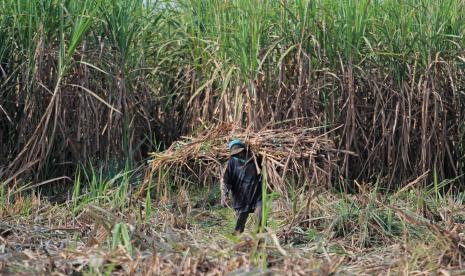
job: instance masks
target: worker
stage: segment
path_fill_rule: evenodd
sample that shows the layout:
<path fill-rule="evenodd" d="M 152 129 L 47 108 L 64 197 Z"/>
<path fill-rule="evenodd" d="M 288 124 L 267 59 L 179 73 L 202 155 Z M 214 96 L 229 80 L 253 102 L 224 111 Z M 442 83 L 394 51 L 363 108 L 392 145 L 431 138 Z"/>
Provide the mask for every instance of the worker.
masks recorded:
<path fill-rule="evenodd" d="M 257 229 L 260 229 L 262 220 L 262 184 L 260 172 L 260 166 L 261 162 L 259 157 L 254 155 L 246 144 L 239 140 L 232 140 L 228 146 L 230 153 L 230 158 L 223 176 L 221 204 L 225 207 L 227 206 L 229 191 L 232 195 L 232 207 L 234 208 L 237 218 L 235 229 L 233 234 L 237 235 L 243 232 L 249 214 L 255 212 Z"/>

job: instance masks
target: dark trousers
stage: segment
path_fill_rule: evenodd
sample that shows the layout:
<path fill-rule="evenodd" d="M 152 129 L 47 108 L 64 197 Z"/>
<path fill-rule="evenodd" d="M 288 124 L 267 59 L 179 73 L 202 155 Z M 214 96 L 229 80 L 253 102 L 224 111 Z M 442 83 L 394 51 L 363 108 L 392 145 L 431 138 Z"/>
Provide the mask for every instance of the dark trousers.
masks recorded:
<path fill-rule="evenodd" d="M 235 233 L 236 232 L 242 233 L 244 231 L 247 220 L 248 217 L 250 212 L 245 211 L 247 212 L 236 212 L 237 220 L 235 229 Z M 254 211 L 255 215 L 256 223 L 258 230 L 261 226 L 262 220 L 262 204 L 257 204 L 257 205 Z"/>

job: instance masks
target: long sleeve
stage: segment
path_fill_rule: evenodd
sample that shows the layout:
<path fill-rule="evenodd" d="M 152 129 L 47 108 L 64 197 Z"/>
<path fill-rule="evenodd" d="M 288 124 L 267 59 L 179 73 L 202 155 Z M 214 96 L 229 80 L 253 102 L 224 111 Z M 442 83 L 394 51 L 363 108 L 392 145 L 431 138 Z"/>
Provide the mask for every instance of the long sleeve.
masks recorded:
<path fill-rule="evenodd" d="M 230 160 L 227 165 L 225 170 L 224 171 L 223 176 L 221 180 L 221 188 L 222 196 L 225 197 L 226 197 L 231 189 L 232 185 L 231 181 L 232 179 L 232 175 L 231 177 L 232 171 L 232 164 L 231 160 Z"/>

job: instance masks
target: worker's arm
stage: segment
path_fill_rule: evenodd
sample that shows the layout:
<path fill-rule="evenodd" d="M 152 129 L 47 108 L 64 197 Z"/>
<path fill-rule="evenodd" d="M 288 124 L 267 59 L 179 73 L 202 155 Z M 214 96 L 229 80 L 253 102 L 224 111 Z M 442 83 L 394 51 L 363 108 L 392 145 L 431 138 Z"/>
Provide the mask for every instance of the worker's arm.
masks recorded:
<path fill-rule="evenodd" d="M 228 196 L 230 189 L 231 191 L 232 183 L 232 164 L 231 160 L 230 160 L 224 172 L 223 176 L 221 180 L 221 204 L 224 206 L 228 205 L 226 203 Z"/>

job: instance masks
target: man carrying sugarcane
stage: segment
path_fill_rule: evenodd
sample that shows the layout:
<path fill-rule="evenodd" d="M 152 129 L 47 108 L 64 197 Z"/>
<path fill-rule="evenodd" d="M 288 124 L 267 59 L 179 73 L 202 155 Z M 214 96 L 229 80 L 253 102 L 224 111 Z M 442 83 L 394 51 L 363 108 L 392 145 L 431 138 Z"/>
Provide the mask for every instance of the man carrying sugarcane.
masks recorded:
<path fill-rule="evenodd" d="M 239 140 L 234 140 L 229 143 L 228 148 L 230 152 L 230 158 L 222 180 L 222 192 L 221 203 L 224 207 L 228 206 L 227 201 L 229 192 L 231 191 L 233 202 L 232 206 L 235 210 L 237 218 L 234 234 L 236 235 L 243 232 L 249 213 L 255 212 L 257 227 L 261 227 L 262 217 L 262 185 L 260 172 L 259 174 L 261 161 L 255 156 L 251 152 L 246 144 Z"/>

